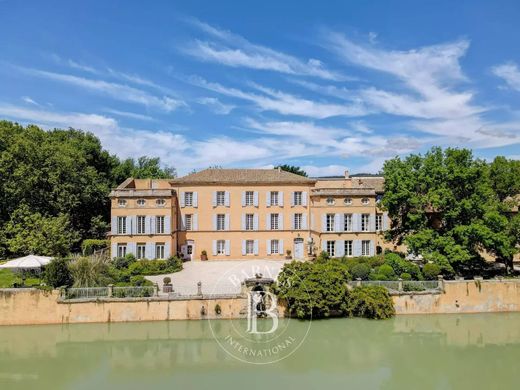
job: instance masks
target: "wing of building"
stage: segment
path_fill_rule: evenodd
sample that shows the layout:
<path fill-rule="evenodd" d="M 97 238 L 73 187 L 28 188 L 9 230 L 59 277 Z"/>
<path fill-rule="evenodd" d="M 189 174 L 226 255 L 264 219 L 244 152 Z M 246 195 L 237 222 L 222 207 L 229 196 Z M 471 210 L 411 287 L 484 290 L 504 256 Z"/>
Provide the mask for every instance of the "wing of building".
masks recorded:
<path fill-rule="evenodd" d="M 128 179 L 111 192 L 111 249 L 113 257 L 133 253 L 138 258 L 166 258 L 175 254 L 191 260 L 255 259 L 309 258 L 324 250 L 332 256 L 370 256 L 382 250 L 384 243 L 381 232 L 387 228 L 388 222 L 387 214 L 378 210 L 378 203 L 383 191 L 383 177 L 371 175 L 348 175 L 337 177 L 309 178 L 276 169 L 208 169 L 176 179 L 166 180 L 140 179 Z"/>

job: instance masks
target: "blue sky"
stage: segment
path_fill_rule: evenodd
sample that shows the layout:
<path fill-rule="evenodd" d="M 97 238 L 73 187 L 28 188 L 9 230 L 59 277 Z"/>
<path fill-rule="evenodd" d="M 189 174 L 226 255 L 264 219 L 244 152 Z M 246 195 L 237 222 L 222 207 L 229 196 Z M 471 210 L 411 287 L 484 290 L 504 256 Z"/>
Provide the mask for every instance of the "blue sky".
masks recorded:
<path fill-rule="evenodd" d="M 177 168 L 180 174 L 214 165 L 226 167 L 268 167 L 282 162 L 302 166 L 312 175 L 340 174 L 347 168 L 354 172 L 377 172 L 386 158 L 426 150 L 435 145 L 473 148 L 477 156 L 490 159 L 498 154 L 520 159 L 520 53 L 517 46 L 520 39 L 520 3 L 513 1 L 268 1 L 257 2 L 195 1 L 91 1 L 85 2 L 0 0 L 0 117 L 47 127 L 73 127 L 91 131 L 101 138 L 104 146 L 121 157 L 154 155 Z"/>

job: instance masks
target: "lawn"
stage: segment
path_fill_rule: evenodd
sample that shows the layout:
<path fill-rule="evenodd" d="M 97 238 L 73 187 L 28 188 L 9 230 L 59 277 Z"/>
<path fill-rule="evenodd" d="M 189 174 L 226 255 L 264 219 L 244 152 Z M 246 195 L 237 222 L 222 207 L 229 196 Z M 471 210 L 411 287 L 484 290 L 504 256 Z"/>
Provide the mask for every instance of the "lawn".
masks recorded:
<path fill-rule="evenodd" d="M 16 274 L 12 271 L 8 269 L 0 269 L 0 288 L 9 288 L 13 287 L 13 283 L 17 283 L 19 286 L 22 282 L 20 275 Z M 27 277 L 25 282 L 25 286 L 36 286 L 40 284 L 40 279 L 35 277 Z"/>

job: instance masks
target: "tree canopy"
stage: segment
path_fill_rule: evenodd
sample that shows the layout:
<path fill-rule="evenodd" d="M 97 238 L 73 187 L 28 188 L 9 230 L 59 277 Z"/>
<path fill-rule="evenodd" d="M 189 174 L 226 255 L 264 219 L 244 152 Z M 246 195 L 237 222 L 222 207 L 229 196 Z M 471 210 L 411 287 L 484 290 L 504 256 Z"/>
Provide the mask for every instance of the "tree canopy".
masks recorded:
<path fill-rule="evenodd" d="M 483 160 L 474 158 L 471 151 L 466 149 L 450 149 L 433 148 L 423 156 L 413 154 L 403 159 L 397 157 L 386 162 L 383 169 L 385 180 L 385 193 L 382 200 L 382 205 L 388 212 L 392 222 L 387 237 L 398 244 L 405 243 L 410 251 L 422 255 L 438 264 L 443 269 L 451 273 L 454 268 L 470 267 L 482 262 L 486 251 L 511 267 L 514 254 L 518 252 L 520 217 L 511 211 L 519 204 L 510 198 L 519 194 L 520 175 L 516 174 L 519 162 L 498 157 L 490 165 Z"/>
<path fill-rule="evenodd" d="M 103 149 L 99 139 L 91 133 L 74 129 L 46 131 L 34 125 L 23 126 L 7 121 L 0 121 L 0 216 L 0 258 L 13 255 L 23 255 L 31 252 L 56 255 L 78 248 L 81 240 L 87 238 L 102 238 L 107 231 L 110 211 L 108 195 L 110 190 L 129 176 L 144 178 L 156 178 L 171 177 L 176 171 L 172 168 L 161 168 L 159 158 L 140 157 L 137 161 L 130 159 L 122 161 Z"/>
<path fill-rule="evenodd" d="M 302 176 L 306 177 L 308 176 L 306 172 L 301 168 L 300 167 L 286 164 L 282 164 L 284 165 L 279 165 L 274 168 L 277 169 L 279 168 L 284 171 L 289 172 Z"/>

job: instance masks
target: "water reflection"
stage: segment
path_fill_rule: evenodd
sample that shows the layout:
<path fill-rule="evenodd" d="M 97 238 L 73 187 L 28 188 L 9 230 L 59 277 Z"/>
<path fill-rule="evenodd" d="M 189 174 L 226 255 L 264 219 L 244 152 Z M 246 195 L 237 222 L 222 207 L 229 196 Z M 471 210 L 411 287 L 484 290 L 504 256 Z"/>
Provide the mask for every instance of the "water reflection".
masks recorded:
<path fill-rule="evenodd" d="M 520 355 L 520 313 L 503 314 L 402 316 L 389 321 L 369 321 L 357 319 L 339 319 L 313 322 L 310 334 L 301 348 L 293 355 L 275 364 L 261 367 L 240 363 L 231 357 L 218 346 L 206 321 L 179 321 L 146 323 L 8 327 L 0 327 L 0 388 L 81 389 L 170 387 L 227 389 L 241 387 L 249 389 L 262 388 L 308 388 L 333 387 L 398 389 L 419 388 L 446 389 L 517 388 L 515 365 Z M 220 321 L 216 327 L 218 337 L 225 337 L 231 325 L 230 321 Z M 291 327 L 297 332 L 306 332 L 306 323 Z"/>

